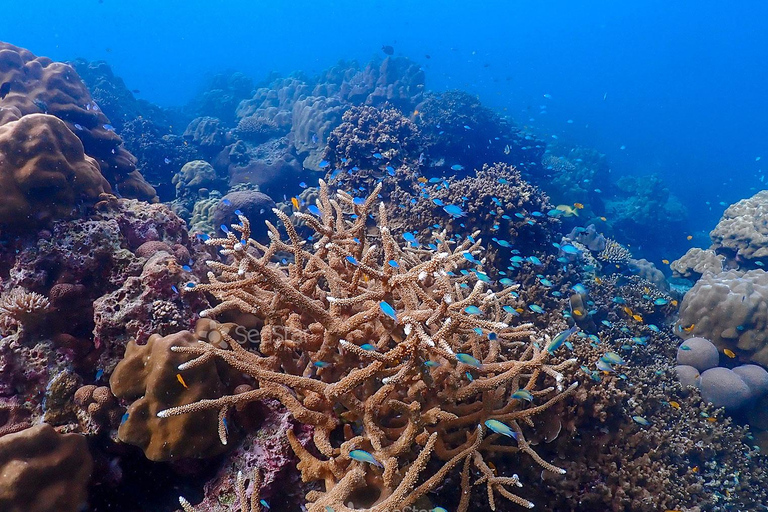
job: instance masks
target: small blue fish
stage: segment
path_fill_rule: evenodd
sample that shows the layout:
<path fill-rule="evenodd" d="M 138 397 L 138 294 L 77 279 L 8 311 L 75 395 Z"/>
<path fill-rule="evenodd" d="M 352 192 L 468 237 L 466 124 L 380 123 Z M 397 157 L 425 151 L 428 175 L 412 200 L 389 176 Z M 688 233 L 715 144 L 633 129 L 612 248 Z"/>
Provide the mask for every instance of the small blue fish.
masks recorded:
<path fill-rule="evenodd" d="M 520 314 L 518 311 L 511 306 L 507 305 L 504 305 L 502 309 L 506 312 L 511 314 L 514 316 L 519 316 Z"/>
<path fill-rule="evenodd" d="M 330 166 L 330 162 L 326 161 L 327 160 L 322 160 L 318 165 L 320 169 L 326 168 Z"/>
<path fill-rule="evenodd" d="M 547 287 L 551 287 L 553 286 L 552 282 L 545 278 L 541 279 L 540 278 L 540 282 L 543 286 Z"/>
<path fill-rule="evenodd" d="M 330 363 L 322 361 L 316 361 L 318 362 L 314 362 L 313 365 L 318 368 L 325 368 L 331 365 L 330 364 Z"/>
<path fill-rule="evenodd" d="M 189 290 L 189 289 L 193 289 L 195 287 L 195 283 L 191 282 L 188 282 L 185 286 L 185 288 Z"/>
<path fill-rule="evenodd" d="M 110 124 L 103 124 L 103 128 L 108 131 L 113 132 L 115 132 L 115 128 Z"/>
<path fill-rule="evenodd" d="M 681 351 L 682 350 L 687 351 L 691 350 L 690 346 L 684 344 L 680 346 Z"/>
<path fill-rule="evenodd" d="M 104 370 L 102 369 L 98 369 L 95 375 L 95 381 L 96 381 L 100 380 L 104 373 Z"/>
<path fill-rule="evenodd" d="M 524 400 L 530 402 L 534 399 L 534 397 L 531 392 L 525 389 L 517 389 L 511 396 L 512 399 Z"/>
<path fill-rule="evenodd" d="M 654 324 L 648 324 L 648 328 L 652 331 L 655 332 L 660 332 L 660 328 Z"/>
<path fill-rule="evenodd" d="M 438 206 L 444 206 L 444 205 L 443 201 L 437 198 L 433 198 L 435 199 L 432 199 L 433 203 Z"/>
<path fill-rule="evenodd" d="M 270 505 L 268 504 L 266 500 L 262 499 L 260 499 L 260 504 L 266 508 L 267 509 L 271 509 Z"/>
<path fill-rule="evenodd" d="M 613 372 L 614 370 L 611 365 L 611 364 L 606 361 L 602 358 L 601 357 L 596 364 L 597 369 L 604 372 Z"/>
<path fill-rule="evenodd" d="M 377 349 L 372 345 L 368 343 L 364 344 L 359 347 L 361 348 L 368 351 L 373 351 Z"/>
<path fill-rule="evenodd" d="M 307 184 L 304 182 L 300 182 L 299 185 L 300 188 L 307 188 Z"/>
<path fill-rule="evenodd" d="M 429 360 L 425 362 L 424 365 L 428 367 L 437 367 L 441 364 L 435 361 Z"/>
<path fill-rule="evenodd" d="M 459 218 L 465 216 L 466 212 L 463 211 L 461 207 L 451 204 L 452 205 L 447 205 L 443 207 L 444 211 L 450 215 L 455 218 Z"/>
<path fill-rule="evenodd" d="M 540 266 L 542 265 L 542 263 L 539 258 L 538 258 L 535 256 L 530 256 L 528 259 L 529 261 L 535 265 Z"/>
<path fill-rule="evenodd" d="M 456 354 L 456 359 L 461 362 L 468 365 L 472 366 L 476 368 L 480 368 L 482 363 L 472 356 L 468 354 L 461 353 Z"/>
<path fill-rule="evenodd" d="M 568 244 L 560 247 L 560 248 L 564 253 L 569 254 L 575 255 L 580 253 L 581 251 L 574 246 L 569 244 Z"/>
<path fill-rule="evenodd" d="M 500 421 L 492 419 L 484 421 L 485 426 L 492 431 L 498 434 L 506 436 L 517 440 L 518 434 L 510 427 L 504 423 Z"/>
<path fill-rule="evenodd" d="M 620 355 L 614 352 L 607 352 L 601 359 L 610 364 L 624 365 L 625 361 L 621 357 Z"/>
<path fill-rule="evenodd" d="M 551 342 L 547 348 L 547 351 L 552 354 L 573 334 L 579 329 L 575 326 L 570 328 L 559 333 L 553 338 Z"/>
<path fill-rule="evenodd" d="M 467 307 L 464 310 L 465 313 L 472 315 L 481 315 L 484 313 L 476 306 L 472 305 Z"/>
<path fill-rule="evenodd" d="M 394 268 L 399 268 L 400 266 L 397 261 L 393 260 L 389 260 L 388 263 L 388 265 Z"/>
<path fill-rule="evenodd" d="M 483 272 L 477 270 L 473 270 L 473 271 L 478 279 L 479 280 L 486 283 L 491 283 L 492 281 L 490 277 L 486 274 Z"/>
<path fill-rule="evenodd" d="M 321 217 L 322 213 L 319 208 L 315 205 L 309 205 L 307 208 L 309 212 L 316 216 Z"/>
<path fill-rule="evenodd" d="M 229 230 L 227 226 L 222 224 L 220 227 L 221 231 L 225 233 L 229 233 Z"/>
<path fill-rule="evenodd" d="M 456 171 L 460 171 L 464 169 L 464 166 L 463 166 L 459 164 L 453 164 L 455 165 L 451 166 L 451 170 Z"/>
<path fill-rule="evenodd" d="M 375 154 L 374 152 L 372 156 L 376 159 L 381 159 L 384 157 L 381 154 L 381 153 L 376 152 Z"/>
<path fill-rule="evenodd" d="M 650 422 L 642 416 L 639 416 L 635 415 L 637 416 L 632 416 L 633 421 L 643 426 L 649 426 Z"/>
<path fill-rule="evenodd" d="M 384 314 L 392 319 L 397 324 L 397 318 L 395 309 L 389 303 L 385 301 L 381 301 L 379 304 L 381 310 Z"/>
<path fill-rule="evenodd" d="M 665 305 L 669 302 L 666 299 L 662 298 L 656 298 L 658 299 L 654 300 L 654 305 L 661 306 Z"/>
<path fill-rule="evenodd" d="M 372 454 L 364 450 L 352 450 L 349 454 L 350 458 L 357 461 L 368 463 L 380 468 L 383 468 L 383 465 L 374 458 Z"/>
<path fill-rule="evenodd" d="M 572 290 L 578 294 L 582 295 L 586 295 L 588 293 L 586 288 L 581 284 L 577 284 L 572 287 Z"/>
<path fill-rule="evenodd" d="M 363 205 L 365 202 L 365 198 L 360 197 L 357 197 L 353 198 L 353 204 L 358 205 Z"/>
<path fill-rule="evenodd" d="M 503 278 L 499 281 L 502 285 L 507 286 L 511 286 L 515 284 L 516 283 L 512 280 L 508 278 Z"/>
<path fill-rule="evenodd" d="M 610 321 L 606 320 L 602 320 L 601 323 L 607 327 L 612 327 L 613 324 Z"/>
<path fill-rule="evenodd" d="M 121 424 L 125 423 L 128 419 L 129 418 L 129 414 L 127 411 L 121 418 Z"/>
<path fill-rule="evenodd" d="M 346 260 L 351 264 L 358 267 L 359 263 L 354 256 L 349 255 L 350 256 L 346 256 Z"/>
<path fill-rule="evenodd" d="M 528 306 L 530 310 L 534 312 L 539 314 L 543 314 L 545 311 L 542 307 L 536 304 L 532 304 Z"/>

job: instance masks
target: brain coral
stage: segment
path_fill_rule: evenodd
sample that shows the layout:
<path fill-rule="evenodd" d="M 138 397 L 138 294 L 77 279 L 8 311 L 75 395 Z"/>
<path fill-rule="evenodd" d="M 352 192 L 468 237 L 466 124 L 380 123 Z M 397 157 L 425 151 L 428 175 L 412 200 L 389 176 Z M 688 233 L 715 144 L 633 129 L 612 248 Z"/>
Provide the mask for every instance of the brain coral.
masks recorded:
<path fill-rule="evenodd" d="M 3 192 L 0 208 L 0 224 L 7 226 L 24 226 L 70 215 L 75 208 L 84 202 L 95 202 L 101 193 L 110 191 L 110 186 L 100 172 L 99 166 L 94 159 L 84 154 L 83 145 L 61 120 L 53 116 L 44 114 L 30 114 L 0 127 L 0 188 Z"/>
<path fill-rule="evenodd" d="M 135 168 L 135 158 L 122 145 L 122 140 L 99 107 L 93 100 L 87 88 L 75 70 L 70 65 L 53 61 L 45 57 L 37 57 L 27 50 L 0 41 L 0 83 L 10 83 L 10 92 L 0 102 L 1 107 L 16 107 L 21 115 L 44 113 L 53 115 L 64 121 L 82 142 L 86 153 L 97 160 L 105 177 L 114 185 L 119 185 L 121 192 L 124 196 L 152 200 L 156 197 L 154 190 Z"/>
<path fill-rule="evenodd" d="M 747 260 L 757 260 L 768 257 L 768 222 L 765 217 L 768 213 L 768 190 L 764 190 L 747 199 L 742 200 L 732 205 L 726 209 L 720 221 L 710 234 L 713 243 L 712 249 L 731 258 L 737 257 Z"/>
<path fill-rule="evenodd" d="M 707 338 L 720 350 L 729 349 L 735 352 L 741 361 L 757 363 L 768 367 L 768 273 L 759 269 L 745 272 L 732 270 L 716 274 L 705 274 L 688 292 L 681 303 L 678 324 L 676 328 L 679 335 L 684 338 L 698 336 Z"/>

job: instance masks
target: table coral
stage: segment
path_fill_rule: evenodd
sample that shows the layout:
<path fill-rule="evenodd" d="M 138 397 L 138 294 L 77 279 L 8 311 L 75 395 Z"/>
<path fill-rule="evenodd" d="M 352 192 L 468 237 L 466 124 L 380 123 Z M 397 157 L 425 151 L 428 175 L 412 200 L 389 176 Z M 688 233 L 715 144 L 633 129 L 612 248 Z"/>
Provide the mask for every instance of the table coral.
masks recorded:
<path fill-rule="evenodd" d="M 464 289 L 475 278 L 455 273 L 469 266 L 466 254 L 479 254 L 479 242 L 466 241 L 454 247 L 440 240 L 437 252 L 400 247 L 390 233 L 383 203 L 378 212 L 379 235 L 367 235 L 367 219 L 380 187 L 360 205 L 342 191 L 332 200 L 325 182 L 320 182 L 319 216 L 295 213 L 318 233 L 310 251 L 299 238 L 289 218 L 276 209 L 288 232 L 288 241 L 270 224 L 271 244 L 265 247 L 251 239 L 248 219 L 242 216 L 225 238 L 208 240 L 210 245 L 220 246 L 229 263 L 211 262 L 210 284 L 196 286 L 223 301 L 200 315 L 212 316 L 235 311 L 251 313 L 263 321 L 258 352 L 246 350 L 222 330 L 228 349 L 206 344 L 172 349 L 195 358 L 179 367 L 180 371 L 191 370 L 218 358 L 251 377 L 259 387 L 242 393 L 178 406 L 157 413 L 163 419 L 201 411 L 218 411 L 221 441 L 227 442 L 227 419 L 230 409 L 255 400 L 278 399 L 301 423 L 314 426 L 313 446 L 305 449 L 291 431 L 287 436 L 298 458 L 303 481 L 324 481 L 323 489 L 307 493 L 309 511 L 350 511 L 352 506 L 378 511 L 402 510 L 437 488 L 452 471 L 459 471 L 463 493 L 457 510 L 468 510 L 473 484 L 485 488 L 492 509 L 498 494 L 526 508 L 534 505 L 511 490 L 521 485 L 517 476 L 498 476 L 488 461 L 496 455 L 523 452 L 544 469 L 557 474 L 563 471 L 539 457 L 524 435 L 538 415 L 567 396 L 574 386 L 565 388 L 561 371 L 573 361 L 550 364 L 545 338 L 535 342 L 531 324 L 509 325 L 512 315 L 502 308 L 515 286 L 491 293 L 481 279 Z M 515 444 L 490 429 L 493 419 L 508 425 Z M 277 252 L 292 253 L 292 262 L 278 266 L 271 263 Z M 519 390 L 529 393 L 532 403 L 509 395 Z M 429 465 L 431 458 L 442 461 L 438 468 Z"/>
<path fill-rule="evenodd" d="M 78 512 L 82 510 L 87 498 L 87 488 L 93 464 L 85 438 L 78 434 L 59 434 L 49 424 L 41 424 L 18 432 L 0 437 L 0 510 L 11 512 Z"/>

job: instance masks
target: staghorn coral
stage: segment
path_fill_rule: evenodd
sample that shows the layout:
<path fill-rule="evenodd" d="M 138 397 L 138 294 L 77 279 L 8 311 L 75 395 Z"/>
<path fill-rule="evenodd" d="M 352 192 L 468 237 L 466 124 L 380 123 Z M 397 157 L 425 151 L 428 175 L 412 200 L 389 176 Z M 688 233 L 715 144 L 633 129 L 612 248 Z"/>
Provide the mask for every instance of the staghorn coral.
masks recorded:
<path fill-rule="evenodd" d="M 223 301 L 201 315 L 211 316 L 233 312 L 251 313 L 263 321 L 258 352 L 245 350 L 222 329 L 228 350 L 207 343 L 172 349 L 195 358 L 179 367 L 182 372 L 219 359 L 253 378 L 258 387 L 242 393 L 178 406 L 157 413 L 162 418 L 209 410 L 218 410 L 221 441 L 226 443 L 228 411 L 251 401 L 276 398 L 302 423 L 314 426 L 313 447 L 305 448 L 291 431 L 288 436 L 304 481 L 324 481 L 324 488 L 307 493 L 308 511 L 321 512 L 330 507 L 339 512 L 364 509 L 379 512 L 401 510 L 437 488 L 447 476 L 460 468 L 462 495 L 457 510 L 468 511 L 473 484 L 484 486 L 492 509 L 498 494 L 526 508 L 534 505 L 510 490 L 521 485 L 517 476 L 497 476 L 487 459 L 500 454 L 526 453 L 543 469 L 557 474 L 563 471 L 537 456 L 522 429 L 533 426 L 533 419 L 569 394 L 575 386 L 564 389 L 561 371 L 573 361 L 549 364 L 550 353 L 540 348 L 545 340 L 533 341 L 532 324 L 509 325 L 512 315 L 501 308 L 516 286 L 487 293 L 481 280 L 466 289 L 459 286 L 472 278 L 455 273 L 468 265 L 465 254 L 479 254 L 479 242 L 465 241 L 453 248 L 441 240 L 437 252 L 400 247 L 390 234 L 384 204 L 379 205 L 379 236 L 367 235 L 366 221 L 380 186 L 361 204 L 342 191 L 332 200 L 325 182 L 320 182 L 319 216 L 295 213 L 317 231 L 316 242 L 309 251 L 286 215 L 276 210 L 288 233 L 287 242 L 270 223 L 271 243 L 265 247 L 251 239 L 249 222 L 243 215 L 226 237 L 208 240 L 230 258 L 230 263 L 211 262 L 210 284 L 196 286 Z M 490 419 L 506 422 L 514 432 L 517 442 L 514 447 L 484 425 Z M 353 457 L 352 450 L 368 450 L 380 470 Z M 532 393 L 534 405 L 507 397 L 521 388 Z M 277 266 L 271 262 L 278 252 L 291 253 L 294 262 Z M 429 465 L 431 458 L 441 461 L 439 466 Z"/>

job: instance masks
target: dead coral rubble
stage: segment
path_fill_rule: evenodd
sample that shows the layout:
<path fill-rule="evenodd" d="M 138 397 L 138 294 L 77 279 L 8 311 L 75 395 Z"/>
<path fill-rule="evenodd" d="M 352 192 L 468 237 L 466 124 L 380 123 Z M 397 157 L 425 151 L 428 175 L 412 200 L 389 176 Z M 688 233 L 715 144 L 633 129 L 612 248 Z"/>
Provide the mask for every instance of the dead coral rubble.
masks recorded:
<path fill-rule="evenodd" d="M 314 426 L 313 446 L 304 448 L 291 431 L 288 435 L 304 481 L 320 481 L 325 484 L 306 494 L 309 512 L 364 510 L 382 512 L 404 509 L 437 488 L 449 475 L 460 472 L 462 495 L 457 510 L 468 511 L 474 484 L 484 487 L 493 510 L 497 494 L 528 508 L 534 504 L 512 492 L 522 485 L 516 475 L 497 475 L 490 460 L 496 455 L 523 452 L 547 472 L 562 473 L 561 469 L 543 460 L 531 447 L 523 431 L 532 427 L 539 414 L 568 395 L 575 387 L 565 387 L 561 371 L 573 361 L 549 364 L 550 352 L 541 349 L 548 340 L 535 340 L 531 324 L 509 325 L 512 315 L 502 308 L 516 286 L 492 293 L 473 272 L 459 273 L 470 266 L 467 256 L 480 254 L 479 242 L 466 241 L 453 247 L 439 239 L 437 252 L 400 247 L 389 232 L 384 206 L 380 204 L 377 236 L 367 234 L 366 222 L 380 186 L 361 204 L 342 191 L 333 200 L 325 183 L 321 181 L 318 216 L 295 213 L 318 233 L 313 246 L 299 238 L 289 217 L 276 210 L 289 235 L 286 241 L 270 223 L 271 243 L 266 247 L 250 239 L 250 225 L 243 215 L 226 237 L 208 241 L 230 259 L 228 263 L 211 262 L 210 283 L 194 287 L 211 293 L 222 302 L 202 314 L 212 316 L 234 311 L 254 314 L 263 321 L 258 351 L 247 351 L 221 330 L 230 348 L 224 349 L 208 343 L 172 348 L 196 358 L 180 366 L 182 373 L 218 358 L 254 379 L 257 387 L 243 393 L 194 402 L 159 412 L 161 419 L 206 410 L 219 411 L 219 435 L 227 442 L 226 419 L 231 408 L 256 400 L 278 399 L 299 422 Z M 516 441 L 502 437 L 487 427 L 488 419 L 506 423 Z M 292 253 L 292 262 L 273 264 L 276 253 Z M 518 390 L 518 396 L 530 396 L 533 402 L 509 397 Z"/>

